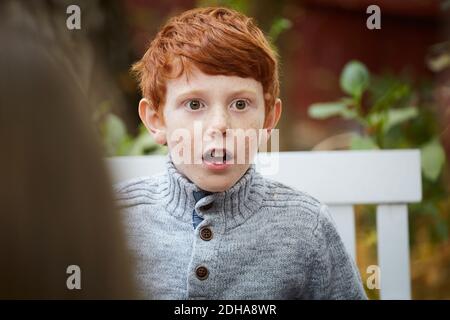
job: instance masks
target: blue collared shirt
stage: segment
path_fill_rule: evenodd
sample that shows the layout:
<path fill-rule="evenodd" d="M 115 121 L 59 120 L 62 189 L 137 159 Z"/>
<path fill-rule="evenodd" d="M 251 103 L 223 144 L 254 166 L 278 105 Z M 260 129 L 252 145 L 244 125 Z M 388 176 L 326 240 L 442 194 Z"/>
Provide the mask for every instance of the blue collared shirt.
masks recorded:
<path fill-rule="evenodd" d="M 194 191 L 193 194 L 196 201 L 197 202 L 204 197 L 211 194 L 211 192 L 210 192 L 202 190 L 198 191 Z M 194 207 L 193 213 L 193 217 L 192 222 L 193 220 L 193 225 L 194 229 L 203 221 L 203 220 L 204 219 L 199 216 L 198 215 Z"/>

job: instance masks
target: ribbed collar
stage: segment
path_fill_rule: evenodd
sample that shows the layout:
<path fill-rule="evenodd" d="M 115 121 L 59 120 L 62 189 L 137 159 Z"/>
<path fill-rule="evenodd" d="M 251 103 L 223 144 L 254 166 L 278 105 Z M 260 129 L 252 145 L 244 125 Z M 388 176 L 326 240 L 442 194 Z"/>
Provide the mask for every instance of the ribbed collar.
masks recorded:
<path fill-rule="evenodd" d="M 204 219 L 208 225 L 213 227 L 216 232 L 225 232 L 239 225 L 245 221 L 258 211 L 266 196 L 265 179 L 255 170 L 255 164 L 251 164 L 247 171 L 244 174 L 231 188 L 223 192 L 219 192 L 213 193 L 202 198 L 197 202 L 194 196 L 194 192 L 203 191 L 176 168 L 170 156 L 171 155 L 167 155 L 166 162 L 166 172 L 165 181 L 168 185 L 166 208 L 170 214 L 188 223 L 192 223 L 192 214 L 194 207 L 198 215 Z"/>

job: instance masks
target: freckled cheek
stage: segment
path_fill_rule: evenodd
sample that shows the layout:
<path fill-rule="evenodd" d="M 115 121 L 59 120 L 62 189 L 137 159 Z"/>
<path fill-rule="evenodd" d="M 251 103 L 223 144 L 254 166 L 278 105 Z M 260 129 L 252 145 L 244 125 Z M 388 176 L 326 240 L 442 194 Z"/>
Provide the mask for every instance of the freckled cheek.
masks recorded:
<path fill-rule="evenodd" d="M 258 129 L 263 127 L 264 121 L 264 112 L 259 109 L 255 110 L 251 110 L 248 112 L 242 115 L 237 115 L 231 119 L 231 127 L 233 128 L 248 129 Z"/>
<path fill-rule="evenodd" d="M 260 141 L 260 129 L 262 129 L 264 120 L 260 117 L 252 117 L 248 119 L 239 119 L 232 125 L 232 129 L 236 129 L 233 134 L 234 146 L 234 152 L 237 163 L 245 163 L 247 164 L 251 162 L 257 152 Z M 245 134 L 241 133 L 245 130 Z"/>
<path fill-rule="evenodd" d="M 264 119 L 264 114 L 260 109 L 252 108 L 246 112 L 240 113 L 236 112 L 231 114 L 230 120 L 230 124 L 231 128 L 242 129 L 252 129 L 250 128 L 256 129 L 262 127 Z"/>
<path fill-rule="evenodd" d="M 171 123 L 170 127 L 167 128 L 166 135 L 169 149 L 175 149 L 179 151 L 180 156 L 184 157 L 186 152 L 188 151 L 192 158 L 199 155 L 194 154 L 200 150 L 201 153 L 201 145 L 200 145 L 202 138 L 202 132 L 199 130 L 196 131 L 194 125 L 188 121 L 183 122 Z"/>

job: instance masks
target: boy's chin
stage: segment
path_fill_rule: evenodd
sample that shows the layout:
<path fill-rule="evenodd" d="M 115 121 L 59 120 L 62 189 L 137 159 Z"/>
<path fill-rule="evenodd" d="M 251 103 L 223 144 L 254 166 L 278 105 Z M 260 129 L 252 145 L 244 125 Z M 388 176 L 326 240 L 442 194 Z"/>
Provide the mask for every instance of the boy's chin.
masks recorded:
<path fill-rule="evenodd" d="M 225 191 L 229 189 L 243 176 L 245 172 L 249 165 L 237 165 L 235 164 L 230 166 L 224 170 L 217 170 L 206 167 L 202 165 L 197 167 L 195 171 L 195 177 L 192 177 L 193 182 L 200 188 L 206 191 L 213 192 L 221 192 Z"/>

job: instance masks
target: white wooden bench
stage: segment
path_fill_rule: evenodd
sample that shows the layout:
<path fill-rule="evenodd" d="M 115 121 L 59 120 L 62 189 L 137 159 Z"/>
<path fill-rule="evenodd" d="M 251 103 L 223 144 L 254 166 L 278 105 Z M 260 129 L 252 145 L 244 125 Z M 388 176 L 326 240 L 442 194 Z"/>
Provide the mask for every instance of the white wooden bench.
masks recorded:
<path fill-rule="evenodd" d="M 263 162 L 276 155 L 262 153 L 258 154 L 257 168 L 262 174 L 310 194 L 329 206 L 339 232 L 349 253 L 356 259 L 356 248 L 355 221 L 353 205 L 360 204 L 377 204 L 378 265 L 380 270 L 380 299 L 411 299 L 411 287 L 409 254 L 408 211 L 407 203 L 421 202 L 422 196 L 420 154 L 419 150 L 372 150 L 368 151 L 319 151 L 297 152 L 281 152 L 269 162 L 279 167 L 275 175 L 265 172 Z M 118 157 L 107 159 L 115 182 L 139 176 L 150 175 L 164 170 L 164 156 L 144 156 L 140 157 Z"/>

